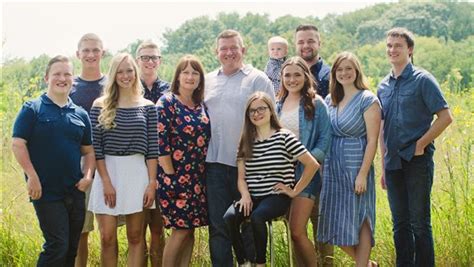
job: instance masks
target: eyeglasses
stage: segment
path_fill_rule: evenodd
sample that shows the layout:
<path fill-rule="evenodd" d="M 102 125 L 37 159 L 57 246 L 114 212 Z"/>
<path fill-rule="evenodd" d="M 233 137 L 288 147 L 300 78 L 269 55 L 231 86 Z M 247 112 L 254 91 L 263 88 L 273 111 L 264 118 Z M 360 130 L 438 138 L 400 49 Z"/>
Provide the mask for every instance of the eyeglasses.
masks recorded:
<path fill-rule="evenodd" d="M 150 61 L 150 59 L 154 62 L 156 62 L 161 59 L 161 56 L 154 56 L 142 55 L 144 56 L 140 56 L 141 61 L 148 62 Z"/>
<path fill-rule="evenodd" d="M 249 109 L 248 111 L 248 115 L 250 116 L 254 116 L 257 112 L 257 114 L 261 114 L 265 113 L 266 110 L 270 108 L 266 106 L 261 106 L 254 109 Z"/>

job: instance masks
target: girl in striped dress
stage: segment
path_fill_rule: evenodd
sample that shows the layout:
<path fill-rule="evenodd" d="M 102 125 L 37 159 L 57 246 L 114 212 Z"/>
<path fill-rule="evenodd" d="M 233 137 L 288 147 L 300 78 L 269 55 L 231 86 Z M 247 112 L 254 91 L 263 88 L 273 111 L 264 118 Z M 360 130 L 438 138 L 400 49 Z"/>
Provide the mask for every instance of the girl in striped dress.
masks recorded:
<path fill-rule="evenodd" d="M 275 111 L 274 105 L 270 97 L 261 91 L 253 94 L 247 102 L 245 119 L 237 156 L 238 180 L 238 189 L 241 195 L 241 199 L 230 206 L 224 216 L 224 220 L 228 227 L 237 261 L 241 265 L 253 259 L 246 259 L 240 230 L 240 225 L 245 218 L 249 218 L 253 231 L 255 245 L 257 266 L 265 266 L 266 258 L 265 259 L 267 238 L 266 222 L 281 216 L 287 212 L 292 198 L 296 196 L 308 185 L 319 166 L 317 162 L 290 131 L 282 129 Z M 301 177 L 295 187 L 294 166 L 295 161 L 301 162 L 304 167 Z"/>
<path fill-rule="evenodd" d="M 98 221 L 101 238 L 101 266 L 117 266 L 118 253 L 117 240 L 117 220 L 119 215 L 125 215 L 128 241 L 128 266 L 142 266 L 144 258 L 144 241 L 142 236 L 144 221 L 143 209 L 153 206 L 155 198 L 158 150 L 157 113 L 154 103 L 144 98 L 136 64 L 132 56 L 123 52 L 113 57 L 108 75 L 108 82 L 104 89 L 104 95 L 94 101 L 91 111 L 91 119 L 93 131 L 93 144 L 95 152 L 97 169 L 92 187 L 88 209 L 95 213 Z"/>
<path fill-rule="evenodd" d="M 373 266 L 376 262 L 369 261 L 371 249 L 374 245 L 375 207 L 375 193 L 373 161 L 376 152 L 377 142 L 381 120 L 381 111 L 379 102 L 376 96 L 368 90 L 358 59 L 352 53 L 344 52 L 337 56 L 331 71 L 330 94 L 326 97 L 332 129 L 332 143 L 324 164 L 323 185 L 320 200 L 320 218 L 318 228 L 318 240 L 338 246 L 356 261 L 356 266 Z"/>

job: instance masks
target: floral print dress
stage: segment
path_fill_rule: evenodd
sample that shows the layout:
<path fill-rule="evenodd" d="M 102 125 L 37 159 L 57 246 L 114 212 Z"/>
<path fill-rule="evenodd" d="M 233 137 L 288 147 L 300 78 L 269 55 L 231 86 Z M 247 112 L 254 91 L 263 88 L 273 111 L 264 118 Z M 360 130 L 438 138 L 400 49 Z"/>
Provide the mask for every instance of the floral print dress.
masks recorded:
<path fill-rule="evenodd" d="M 158 121 L 158 130 L 159 156 L 170 155 L 175 172 L 173 175 L 167 175 L 160 166 L 158 173 L 158 196 L 164 221 L 165 228 L 188 229 L 208 225 L 205 173 L 205 162 L 211 131 L 209 118 L 204 104 L 198 104 L 194 108 L 190 108 L 180 102 L 174 94 L 168 92 L 157 101 Z"/>

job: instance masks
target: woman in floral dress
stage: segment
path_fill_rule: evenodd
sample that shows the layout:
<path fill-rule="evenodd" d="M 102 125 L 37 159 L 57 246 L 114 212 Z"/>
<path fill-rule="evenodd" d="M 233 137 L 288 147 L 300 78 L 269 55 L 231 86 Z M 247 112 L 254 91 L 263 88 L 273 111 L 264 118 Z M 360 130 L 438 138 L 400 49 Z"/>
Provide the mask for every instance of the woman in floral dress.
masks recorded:
<path fill-rule="evenodd" d="M 181 58 L 176 69 L 171 88 L 171 92 L 162 96 L 157 103 L 158 116 L 159 150 L 159 184 L 158 195 L 165 226 L 172 229 L 172 233 L 165 246 L 163 257 L 163 266 L 188 266 L 190 262 L 194 240 L 194 228 L 208 225 L 207 214 L 207 206 L 205 182 L 205 161 L 210 134 L 210 122 L 203 102 L 204 88 L 204 73 L 202 65 L 196 57 L 188 55 Z"/>

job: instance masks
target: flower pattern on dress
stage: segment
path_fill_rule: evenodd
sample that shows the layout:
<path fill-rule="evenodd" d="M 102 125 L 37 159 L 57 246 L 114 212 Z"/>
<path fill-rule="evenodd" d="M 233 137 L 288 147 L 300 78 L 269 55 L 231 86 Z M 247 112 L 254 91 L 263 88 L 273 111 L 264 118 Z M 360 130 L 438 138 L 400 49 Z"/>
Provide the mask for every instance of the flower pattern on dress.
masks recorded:
<path fill-rule="evenodd" d="M 194 108 L 190 108 L 180 102 L 174 94 L 168 92 L 157 101 L 158 119 L 158 130 L 159 156 L 170 155 L 175 172 L 171 175 L 166 173 L 159 166 L 158 189 L 158 196 L 166 228 L 187 229 L 208 225 L 205 173 L 205 162 L 211 131 L 209 118 L 204 104 L 198 104 Z"/>

